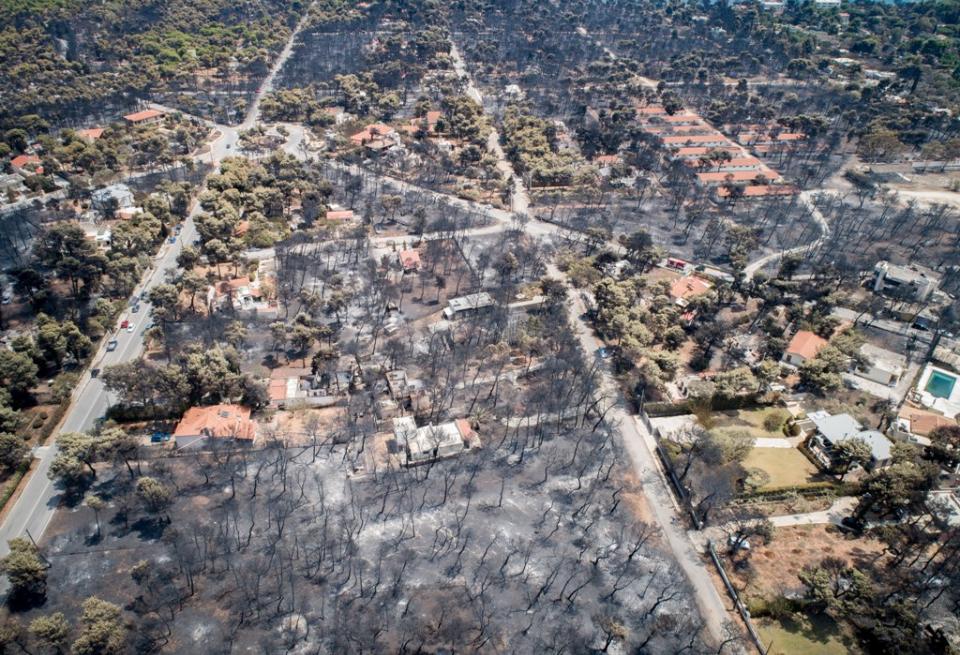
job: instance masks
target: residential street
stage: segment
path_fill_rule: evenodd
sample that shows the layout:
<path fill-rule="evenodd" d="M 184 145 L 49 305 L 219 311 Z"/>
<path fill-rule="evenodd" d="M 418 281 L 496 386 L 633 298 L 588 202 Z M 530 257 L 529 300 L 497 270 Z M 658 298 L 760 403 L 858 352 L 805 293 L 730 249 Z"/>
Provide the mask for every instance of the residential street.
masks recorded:
<path fill-rule="evenodd" d="M 47 474 L 57 453 L 56 446 L 52 439 L 49 445 L 36 449 L 37 465 L 0 525 L 0 558 L 9 552 L 8 540 L 28 534 L 39 540 L 50 521 L 60 501 L 59 491 Z M 137 313 L 127 310 L 118 321 L 129 320 L 132 330 L 119 330 L 105 338 L 90 367 L 98 369 L 136 359 L 143 351 L 143 333 L 151 322 L 149 302 L 143 300 Z M 89 369 L 83 373 L 58 433 L 90 430 L 112 402 L 100 378 L 92 378 Z M 276 73 L 290 55 L 293 42 L 305 21 L 301 21 L 252 102 L 243 125 L 233 128 L 204 121 L 219 133 L 211 143 L 209 152 L 198 157 L 215 165 L 224 158 L 235 154 L 240 131 L 252 125 L 259 115 L 259 104 L 264 94 L 271 88 Z M 174 244 L 163 243 L 152 268 L 147 271 L 141 283 L 134 292 L 138 297 L 143 296 L 157 285 L 165 281 L 166 273 L 176 268 L 176 259 L 185 244 L 193 243 L 197 236 L 193 220 L 201 209 L 195 204 Z M 114 338 L 119 343 L 114 351 L 107 353 L 107 342 Z M 151 103 L 151 107 L 166 111 L 178 110 Z"/>

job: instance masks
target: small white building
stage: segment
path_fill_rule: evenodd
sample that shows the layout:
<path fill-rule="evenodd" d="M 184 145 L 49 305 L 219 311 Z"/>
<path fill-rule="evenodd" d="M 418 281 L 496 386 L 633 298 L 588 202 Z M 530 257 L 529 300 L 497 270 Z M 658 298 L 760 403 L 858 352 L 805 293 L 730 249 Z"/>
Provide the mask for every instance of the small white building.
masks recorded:
<path fill-rule="evenodd" d="M 894 352 L 868 344 L 864 344 L 859 351 L 869 362 L 869 366 L 862 368 L 858 367 L 853 371 L 855 375 L 874 382 L 892 387 L 898 384 L 905 370 L 906 358 Z"/>
<path fill-rule="evenodd" d="M 102 212 L 109 212 L 134 206 L 134 197 L 130 188 L 124 184 L 115 184 L 93 192 L 91 196 L 92 204 L 94 208 Z"/>
<path fill-rule="evenodd" d="M 456 455 L 471 447 L 475 434 L 466 420 L 461 419 L 437 425 L 417 426 L 413 416 L 398 416 L 393 419 L 394 434 L 398 447 L 404 449 L 409 466 Z"/>
<path fill-rule="evenodd" d="M 491 295 L 485 291 L 451 299 L 448 300 L 448 305 L 443 312 L 445 318 L 449 320 L 477 313 L 491 307 L 495 304 Z"/>

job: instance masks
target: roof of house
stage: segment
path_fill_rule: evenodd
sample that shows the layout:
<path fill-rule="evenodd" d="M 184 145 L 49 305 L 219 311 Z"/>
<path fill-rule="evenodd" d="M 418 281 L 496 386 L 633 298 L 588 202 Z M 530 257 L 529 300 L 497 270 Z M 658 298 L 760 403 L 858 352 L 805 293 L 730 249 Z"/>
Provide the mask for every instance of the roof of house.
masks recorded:
<path fill-rule="evenodd" d="M 957 421 L 942 415 L 914 408 L 908 407 L 901 411 L 899 417 L 909 422 L 909 431 L 915 435 L 926 437 L 938 427 L 957 426 Z"/>
<path fill-rule="evenodd" d="M 376 123 L 367 126 L 361 131 L 350 136 L 350 140 L 354 143 L 361 144 L 378 136 L 382 136 L 387 135 L 394 131 L 393 128 L 388 125 L 380 123 Z"/>
<path fill-rule="evenodd" d="M 448 308 L 455 312 L 486 307 L 493 305 L 494 301 L 491 295 L 487 292 L 480 292 L 460 297 L 448 299 Z"/>
<path fill-rule="evenodd" d="M 399 259 L 404 269 L 411 269 L 420 265 L 421 261 L 419 252 L 413 248 L 408 250 L 403 250 L 399 252 Z"/>
<path fill-rule="evenodd" d="M 79 137 L 91 140 L 95 140 L 100 138 L 104 132 L 104 128 L 97 127 L 99 128 L 91 128 L 79 130 L 76 133 Z"/>
<path fill-rule="evenodd" d="M 775 181 L 780 179 L 778 173 L 768 168 L 764 167 L 756 170 L 744 170 L 728 171 L 706 172 L 698 173 L 697 176 L 700 181 L 705 183 L 731 181 L 736 182 L 747 181 L 751 181 L 762 175 L 769 181 Z"/>
<path fill-rule="evenodd" d="M 671 136 L 662 137 L 662 141 L 667 144 L 680 144 L 689 143 L 693 144 L 700 143 L 722 143 L 726 145 L 733 146 L 723 135 L 719 133 L 714 134 L 700 135 L 693 135 Z"/>
<path fill-rule="evenodd" d="M 649 105 L 651 106 L 639 107 L 636 110 L 638 114 L 647 115 L 661 115 L 666 114 L 666 110 L 662 106 L 656 105 Z"/>
<path fill-rule="evenodd" d="M 354 214 L 352 210 L 328 210 L 326 213 L 326 220 L 349 220 L 353 218 Z"/>
<path fill-rule="evenodd" d="M 787 347 L 785 352 L 792 355 L 797 355 L 806 359 L 810 359 L 816 356 L 822 348 L 828 345 L 828 341 L 824 339 L 812 332 L 804 330 L 799 330 L 793 337 Z"/>
<path fill-rule="evenodd" d="M 599 155 L 594 158 L 594 163 L 605 165 L 609 165 L 619 163 L 620 159 L 619 155 L 613 154 L 608 155 Z"/>
<path fill-rule="evenodd" d="M 743 153 L 742 149 L 730 143 L 730 147 L 718 147 L 696 146 L 682 147 L 674 151 L 673 155 L 678 158 L 693 157 L 698 157 L 716 151 L 725 151 L 735 155 L 739 155 Z"/>
<path fill-rule="evenodd" d="M 133 123 L 141 122 L 147 120 L 164 116 L 163 112 L 153 109 L 144 110 L 123 116 L 126 121 Z"/>
<path fill-rule="evenodd" d="M 883 434 L 876 430 L 871 429 L 867 430 L 861 430 L 849 438 L 859 438 L 865 441 L 869 446 L 874 459 L 881 462 L 890 459 L 892 451 L 892 442 Z"/>
<path fill-rule="evenodd" d="M 672 282 L 670 289 L 670 296 L 678 300 L 684 300 L 701 295 L 708 292 L 712 287 L 711 283 L 696 276 L 685 276 L 677 279 Z"/>
<path fill-rule="evenodd" d="M 833 443 L 837 442 L 854 435 L 862 430 L 861 424 L 849 414 L 845 413 L 833 415 L 824 410 L 820 410 L 808 413 L 808 417 L 815 425 L 818 432 Z"/>
<path fill-rule="evenodd" d="M 698 166 L 703 165 L 707 167 L 712 167 L 716 166 L 722 169 L 727 167 L 748 166 L 759 166 L 763 163 L 756 157 L 734 157 L 727 161 L 721 160 L 715 163 L 703 163 L 698 159 L 694 159 L 687 162 L 688 166 Z M 705 152 L 702 154 L 708 154 L 709 148 L 702 148 Z"/>
<path fill-rule="evenodd" d="M 253 440 L 255 435 L 255 423 L 250 419 L 251 409 L 238 405 L 222 404 L 203 407 L 193 407 L 187 410 L 173 433 L 174 437 L 187 436 L 201 436 L 247 440 Z"/>
<path fill-rule="evenodd" d="M 745 197 L 759 197 L 777 195 L 791 195 L 797 192 L 795 187 L 788 185 L 749 185 L 742 187 L 743 191 L 742 195 Z M 730 190 L 722 186 L 717 189 L 716 193 L 721 197 L 726 197 L 730 195 Z"/>
<path fill-rule="evenodd" d="M 31 164 L 40 164 L 42 160 L 38 156 L 30 154 L 22 154 L 11 159 L 11 166 L 18 168 L 23 168 Z"/>

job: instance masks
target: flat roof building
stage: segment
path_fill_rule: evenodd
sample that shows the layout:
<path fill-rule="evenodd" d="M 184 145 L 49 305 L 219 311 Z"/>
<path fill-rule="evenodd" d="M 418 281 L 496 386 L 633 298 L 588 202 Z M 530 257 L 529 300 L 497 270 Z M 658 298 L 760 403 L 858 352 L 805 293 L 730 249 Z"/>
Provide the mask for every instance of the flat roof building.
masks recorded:
<path fill-rule="evenodd" d="M 447 308 L 444 309 L 444 318 L 451 319 L 470 314 L 492 307 L 495 303 L 491 295 L 485 291 L 460 297 L 449 299 Z"/>
<path fill-rule="evenodd" d="M 878 293 L 895 294 L 906 293 L 909 299 L 921 302 L 925 300 L 939 287 L 940 277 L 931 271 L 915 265 L 905 266 L 894 265 L 886 261 L 879 261 L 874 268 L 874 291 Z"/>

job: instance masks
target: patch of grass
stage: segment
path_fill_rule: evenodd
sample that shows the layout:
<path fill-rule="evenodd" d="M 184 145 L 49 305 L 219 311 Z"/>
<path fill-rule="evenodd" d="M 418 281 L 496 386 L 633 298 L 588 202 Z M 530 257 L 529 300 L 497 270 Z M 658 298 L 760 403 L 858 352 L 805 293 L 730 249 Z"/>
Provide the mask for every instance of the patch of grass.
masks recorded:
<path fill-rule="evenodd" d="M 834 621 L 826 616 L 794 615 L 797 616 L 778 620 L 764 618 L 756 622 L 757 628 L 762 640 L 769 647 L 768 655 L 848 655 L 860 652 L 857 648 L 850 634 Z"/>
<path fill-rule="evenodd" d="M 713 413 L 712 418 L 714 425 L 718 430 L 725 431 L 741 430 L 747 432 L 756 438 L 780 438 L 785 437 L 781 429 L 768 430 L 765 424 L 771 416 L 781 416 L 785 421 L 786 413 L 781 407 L 766 407 L 749 410 L 733 410 Z"/>
<path fill-rule="evenodd" d="M 801 452 L 793 448 L 766 448 L 754 447 L 743 462 L 743 466 L 748 470 L 755 468 L 764 471 L 769 477 L 769 481 L 762 485 L 760 489 L 775 489 L 781 487 L 798 486 L 816 481 L 818 470 Z"/>
<path fill-rule="evenodd" d="M 0 510 L 2 510 L 10 499 L 24 476 L 30 468 L 31 462 L 25 461 L 15 470 L 5 482 L 4 486 L 0 492 Z"/>

